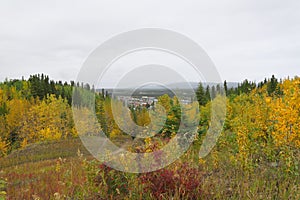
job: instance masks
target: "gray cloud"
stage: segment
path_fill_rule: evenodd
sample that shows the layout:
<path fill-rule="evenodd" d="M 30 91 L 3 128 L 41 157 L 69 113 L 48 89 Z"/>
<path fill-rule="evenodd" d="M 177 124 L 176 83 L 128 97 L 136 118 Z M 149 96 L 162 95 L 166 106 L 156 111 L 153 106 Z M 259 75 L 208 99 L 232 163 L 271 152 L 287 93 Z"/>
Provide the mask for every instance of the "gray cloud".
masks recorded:
<path fill-rule="evenodd" d="M 198 43 L 204 48 L 215 63 L 222 78 L 231 81 L 240 81 L 245 78 L 258 81 L 272 74 L 282 77 L 300 75 L 300 16 L 299 12 L 300 4 L 298 0 L 283 1 L 279 0 L 250 1 L 230 0 L 219 1 L 215 0 L 205 1 L 178 1 L 170 0 L 160 1 L 156 0 L 152 1 L 141 0 L 123 1 L 106 0 L 98 1 L 46 1 L 42 2 L 37 0 L 21 1 L 14 0 L 0 2 L 0 80 L 6 78 L 16 78 L 27 77 L 31 74 L 44 72 L 54 79 L 74 80 L 82 64 L 92 50 L 104 41 L 117 34 L 129 30 L 148 27 L 156 27 L 170 29 L 186 35 Z"/>

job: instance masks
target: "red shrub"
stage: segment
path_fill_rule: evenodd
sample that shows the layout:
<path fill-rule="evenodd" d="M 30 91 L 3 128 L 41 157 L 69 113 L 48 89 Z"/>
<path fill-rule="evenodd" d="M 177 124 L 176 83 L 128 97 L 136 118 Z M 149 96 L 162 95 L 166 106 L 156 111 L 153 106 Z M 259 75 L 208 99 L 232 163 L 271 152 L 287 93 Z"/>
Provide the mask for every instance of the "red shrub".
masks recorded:
<path fill-rule="evenodd" d="M 186 163 L 180 166 L 177 170 L 173 169 L 174 170 L 168 169 L 163 169 L 153 172 L 144 174 L 139 177 L 141 181 L 144 186 L 145 191 L 149 192 L 157 199 L 162 199 L 164 195 L 166 197 L 174 196 L 177 193 L 181 198 L 188 199 L 196 199 L 201 193 L 200 187 L 201 181 L 201 174 L 199 170 L 191 167 Z"/>

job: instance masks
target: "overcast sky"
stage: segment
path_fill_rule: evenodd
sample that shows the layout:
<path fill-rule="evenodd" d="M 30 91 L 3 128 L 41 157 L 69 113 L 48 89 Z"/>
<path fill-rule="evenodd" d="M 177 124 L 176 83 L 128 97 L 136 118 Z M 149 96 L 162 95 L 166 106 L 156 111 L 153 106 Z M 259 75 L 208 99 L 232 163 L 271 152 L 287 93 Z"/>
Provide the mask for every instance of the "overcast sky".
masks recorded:
<path fill-rule="evenodd" d="M 90 53 L 99 45 L 116 34 L 135 29 L 151 27 L 169 29 L 183 34 L 195 41 L 206 51 L 215 64 L 223 80 L 236 81 L 247 79 L 259 81 L 274 74 L 278 77 L 283 77 L 300 75 L 300 0 L 209 0 L 205 1 L 197 0 L 178 1 L 174 0 L 115 0 L 80 1 L 72 0 L 68 1 L 10 0 L 0 2 L 0 82 L 7 78 L 27 78 L 30 74 L 43 73 L 47 74 L 54 80 L 75 80 L 81 66 Z"/>

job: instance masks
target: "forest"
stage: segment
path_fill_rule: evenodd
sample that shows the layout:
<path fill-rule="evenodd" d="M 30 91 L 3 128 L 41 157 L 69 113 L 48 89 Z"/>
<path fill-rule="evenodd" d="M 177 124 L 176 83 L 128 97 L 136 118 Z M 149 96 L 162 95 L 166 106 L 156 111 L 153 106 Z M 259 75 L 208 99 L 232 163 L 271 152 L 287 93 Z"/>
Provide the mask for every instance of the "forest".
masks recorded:
<path fill-rule="evenodd" d="M 210 87 L 200 82 L 196 92 L 199 109 L 199 121 L 197 134 L 192 144 L 182 157 L 165 168 L 153 172 L 137 174 L 118 171 L 93 158 L 80 142 L 79 135 L 73 120 L 72 106 L 81 110 L 93 100 L 100 129 L 114 142 L 133 152 L 153 152 L 167 144 L 169 140 L 175 136 L 180 124 L 181 114 L 181 106 L 176 96 L 171 97 L 166 94 L 158 97 L 158 103 L 165 108 L 167 118 L 164 125 L 157 135 L 144 139 L 136 139 L 123 132 L 115 122 L 111 107 L 113 103 L 120 104 L 117 100 L 87 84 L 71 82 L 54 81 L 44 74 L 31 75 L 28 80 L 6 80 L 0 84 L 0 199 L 192 199 L 300 199 L 300 178 L 299 174 L 300 142 L 300 78 L 296 76 L 292 78 L 278 79 L 274 76 L 257 83 L 245 79 L 235 88 L 228 88 L 226 83 Z M 226 117 L 221 134 L 216 145 L 206 158 L 199 158 L 198 152 L 210 126 L 212 102 L 219 102 L 220 87 L 226 92 Z M 150 122 L 148 108 L 140 107 L 136 109 L 131 109 L 131 117 L 136 124 L 146 127 Z M 93 98 L 85 94 L 86 99 L 80 99 L 83 92 L 93 93 Z M 82 124 L 82 130 L 89 124 Z"/>

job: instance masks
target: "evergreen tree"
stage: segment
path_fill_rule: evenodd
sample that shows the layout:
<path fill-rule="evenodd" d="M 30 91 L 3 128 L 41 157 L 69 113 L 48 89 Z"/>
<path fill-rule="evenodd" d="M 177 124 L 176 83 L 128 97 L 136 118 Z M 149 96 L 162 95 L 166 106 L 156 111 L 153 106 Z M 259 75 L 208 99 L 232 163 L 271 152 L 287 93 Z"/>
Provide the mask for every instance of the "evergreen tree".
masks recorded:
<path fill-rule="evenodd" d="M 210 93 L 210 89 L 209 85 L 207 85 L 205 93 L 206 98 L 209 102 L 211 100 Z"/>
<path fill-rule="evenodd" d="M 221 88 L 219 84 L 216 85 L 216 90 L 217 94 L 221 94 Z"/>
<path fill-rule="evenodd" d="M 225 79 L 224 84 L 224 88 L 226 96 L 228 95 L 227 81 Z"/>
<path fill-rule="evenodd" d="M 269 82 L 268 81 L 267 90 L 269 96 L 270 96 L 275 92 L 278 82 L 278 81 L 273 74 L 272 76 Z"/>
<path fill-rule="evenodd" d="M 211 99 L 213 100 L 216 96 L 216 89 L 214 85 L 213 85 L 211 89 Z"/>
<path fill-rule="evenodd" d="M 199 103 L 199 105 L 203 106 L 206 105 L 207 101 L 208 103 L 208 100 L 205 93 L 202 83 L 200 82 L 198 86 L 198 88 L 196 92 L 197 99 Z"/>

